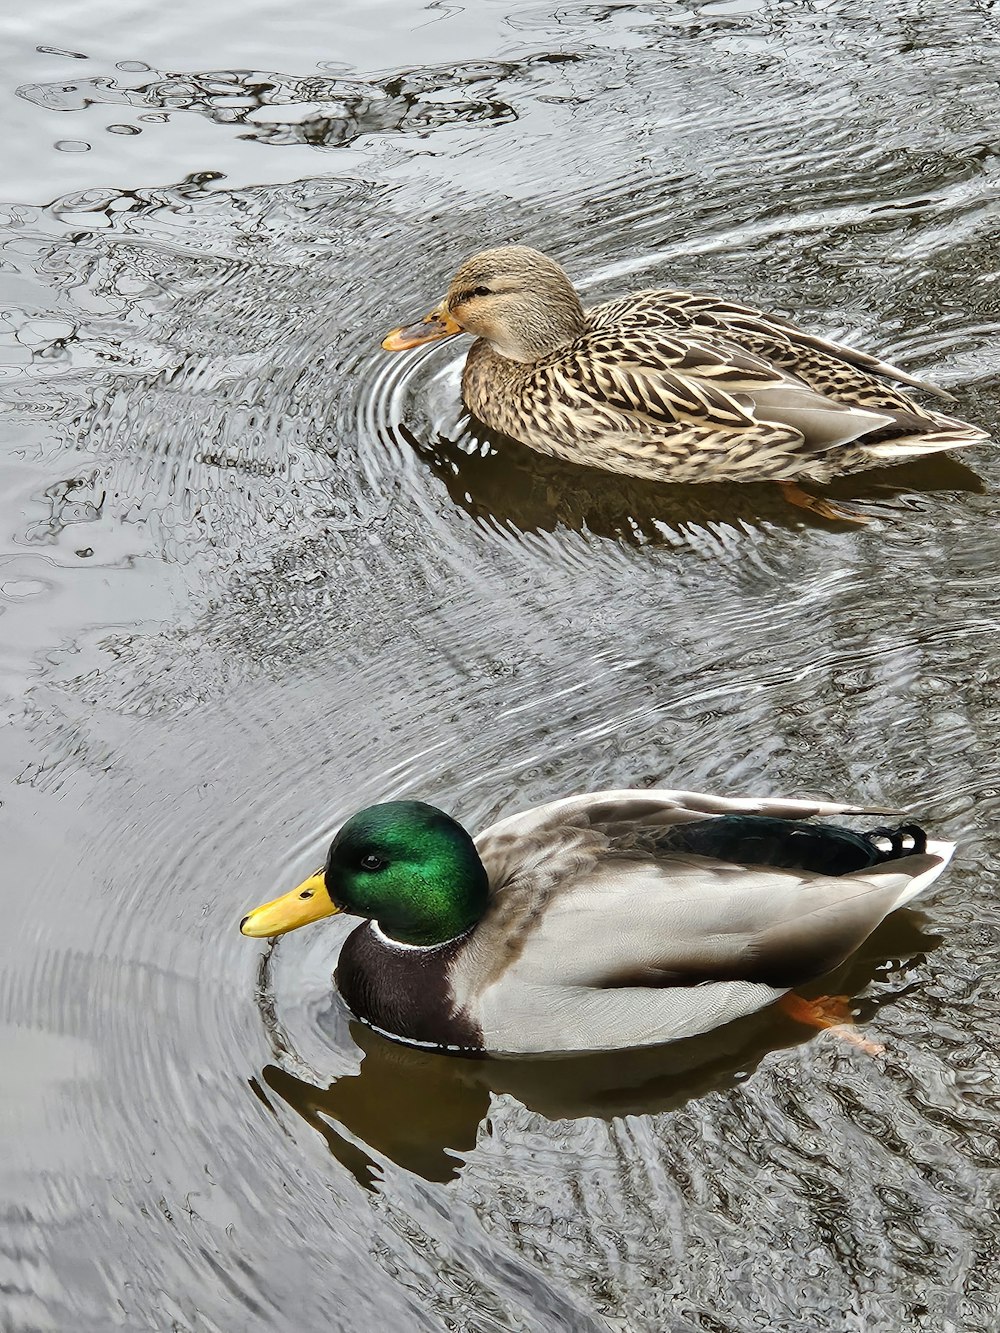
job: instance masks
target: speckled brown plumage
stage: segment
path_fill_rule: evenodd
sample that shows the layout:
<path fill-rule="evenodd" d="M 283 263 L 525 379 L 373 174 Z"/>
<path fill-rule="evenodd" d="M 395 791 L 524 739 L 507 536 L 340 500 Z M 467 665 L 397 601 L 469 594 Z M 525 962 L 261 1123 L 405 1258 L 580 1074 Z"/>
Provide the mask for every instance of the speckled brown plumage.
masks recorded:
<path fill-rule="evenodd" d="M 784 320 L 723 300 L 682 291 L 643 291 L 585 311 L 569 279 L 556 263 L 530 247 L 512 246 L 486 251 L 464 262 L 434 316 L 439 331 L 387 346 L 401 347 L 459 331 L 477 334 L 462 375 L 462 394 L 471 412 L 488 426 L 548 455 L 620 473 L 669 482 L 828 480 L 833 477 L 987 439 L 985 432 L 920 405 L 891 381 L 948 396 L 878 359 L 803 332 Z"/>

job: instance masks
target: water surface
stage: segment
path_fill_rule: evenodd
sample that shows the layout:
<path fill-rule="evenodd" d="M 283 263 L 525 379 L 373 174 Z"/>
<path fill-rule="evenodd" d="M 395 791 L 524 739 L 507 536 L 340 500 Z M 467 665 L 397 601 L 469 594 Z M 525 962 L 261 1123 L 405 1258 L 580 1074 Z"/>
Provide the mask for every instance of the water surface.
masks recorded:
<path fill-rule="evenodd" d="M 870 349 L 952 389 L 960 416 L 998 428 L 997 8 L 968 1 L 579 4 L 386 0 L 351 10 L 47 1 L 0 21 L 6 165 L 0 220 L 0 628 L 5 931 L 0 946 L 4 1326 L 20 1330 L 359 1328 L 490 1330 L 989 1330 L 997 1323 L 997 916 L 998 458 L 991 446 L 846 481 L 834 489 L 874 519 L 864 530 L 814 523 L 763 487 L 654 488 L 573 469 L 476 435 L 458 403 L 459 344 L 392 359 L 377 345 L 387 327 L 429 309 L 461 257 L 489 243 L 523 239 L 560 257 L 590 301 L 658 283 L 720 291 Z M 539 1063 L 458 1061 L 401 1048 L 358 1029 L 328 986 L 343 927 L 335 921 L 268 949 L 236 934 L 240 913 L 309 872 L 338 823 L 362 802 L 412 794 L 448 807 L 470 826 L 576 789 L 648 784 L 863 800 L 911 809 L 962 851 L 921 911 L 890 920 L 830 985 L 855 996 L 866 1033 L 887 1048 L 877 1059 L 769 1013 L 664 1052 Z"/>

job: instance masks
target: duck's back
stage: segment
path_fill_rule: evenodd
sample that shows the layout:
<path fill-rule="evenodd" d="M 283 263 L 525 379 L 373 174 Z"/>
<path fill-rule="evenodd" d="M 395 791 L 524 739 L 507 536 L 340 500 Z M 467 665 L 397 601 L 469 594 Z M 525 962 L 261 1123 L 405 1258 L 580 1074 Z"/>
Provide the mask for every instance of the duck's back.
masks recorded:
<path fill-rule="evenodd" d="M 797 822 L 812 816 L 849 813 L 854 807 L 795 801 L 729 800 L 685 792 L 622 791 L 572 798 L 503 821 L 476 839 L 492 882 L 492 906 L 448 969 L 452 1003 L 487 1050 L 513 1053 L 613 1048 L 654 1044 L 703 1032 L 770 1004 L 793 985 L 840 964 L 887 914 L 932 881 L 948 861 L 951 846 L 937 843 L 878 865 L 878 854 L 862 835 Z M 746 864 L 746 849 L 756 844 L 755 857 L 786 864 Z M 801 867 L 827 859 L 833 873 Z M 744 849 L 744 862 L 725 859 L 737 845 Z M 683 834 L 686 827 L 709 830 L 693 839 Z M 790 821 L 788 836 L 781 835 L 780 821 Z"/>
<path fill-rule="evenodd" d="M 871 356 L 811 335 L 776 317 L 712 297 L 681 291 L 640 292 L 591 309 L 581 335 L 531 366 L 499 356 L 482 338 L 471 347 L 463 376 L 463 397 L 473 413 L 489 426 L 546 453 L 571 461 L 661 481 L 828 480 L 830 476 L 986 438 L 983 432 L 923 407 L 889 381 L 919 385 L 917 380 Z"/>

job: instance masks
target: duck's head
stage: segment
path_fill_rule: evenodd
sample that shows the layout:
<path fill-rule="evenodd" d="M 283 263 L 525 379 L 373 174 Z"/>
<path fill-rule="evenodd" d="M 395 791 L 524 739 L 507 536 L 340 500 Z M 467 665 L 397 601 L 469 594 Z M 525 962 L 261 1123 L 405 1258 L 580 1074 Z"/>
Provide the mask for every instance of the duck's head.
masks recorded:
<path fill-rule="evenodd" d="M 574 287 L 559 264 L 531 247 L 513 245 L 486 250 L 464 261 L 453 279 L 444 299 L 419 323 L 394 329 L 381 344 L 388 351 L 404 350 L 465 332 L 485 339 L 499 356 L 529 364 L 577 337 L 585 325 L 585 313 Z"/>
<path fill-rule="evenodd" d="M 373 919 L 387 937 L 409 944 L 430 945 L 444 942 L 464 933 L 484 914 L 488 896 L 488 877 L 471 837 L 459 823 L 434 806 L 414 801 L 399 801 L 370 806 L 346 822 L 331 844 L 325 866 L 289 893 L 253 910 L 240 922 L 241 933 L 254 937 L 274 937 L 338 912 Z"/>

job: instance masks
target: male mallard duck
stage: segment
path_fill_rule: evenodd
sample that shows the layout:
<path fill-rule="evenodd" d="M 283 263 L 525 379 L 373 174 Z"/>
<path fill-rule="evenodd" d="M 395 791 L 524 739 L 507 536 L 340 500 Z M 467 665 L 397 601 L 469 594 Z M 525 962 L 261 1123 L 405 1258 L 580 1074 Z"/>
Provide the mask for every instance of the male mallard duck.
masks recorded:
<path fill-rule="evenodd" d="M 624 790 L 581 795 L 525 811 L 490 827 L 475 840 L 452 818 L 426 803 L 403 801 L 372 806 L 351 817 L 332 842 L 325 867 L 290 893 L 256 909 L 240 922 L 246 936 L 274 936 L 340 911 L 367 918 L 342 946 L 335 980 L 350 1010 L 370 1026 L 403 1041 L 450 1050 L 501 1053 L 564 1052 L 646 1046 L 698 1034 L 769 1005 L 792 987 L 827 972 L 848 957 L 889 913 L 916 897 L 940 875 L 955 849 L 951 843 L 930 843 L 916 825 L 866 833 L 802 822 L 810 817 L 863 813 L 857 806 L 799 800 L 732 799 L 672 790 Z"/>
<path fill-rule="evenodd" d="M 859 518 L 799 489 L 799 479 L 824 483 L 836 476 L 986 440 L 986 432 L 922 406 L 886 381 L 893 380 L 950 398 L 947 393 L 869 355 L 804 332 L 783 319 L 713 297 L 672 290 L 646 290 L 586 311 L 564 269 L 545 255 L 527 246 L 503 246 L 480 253 L 462 263 L 443 301 L 419 324 L 393 329 L 381 346 L 395 352 L 465 332 L 475 335 L 462 376 L 462 397 L 472 413 L 488 426 L 539 451 L 568 461 L 658 481 L 683 482 L 777 481 L 791 501 L 831 518 Z"/>

